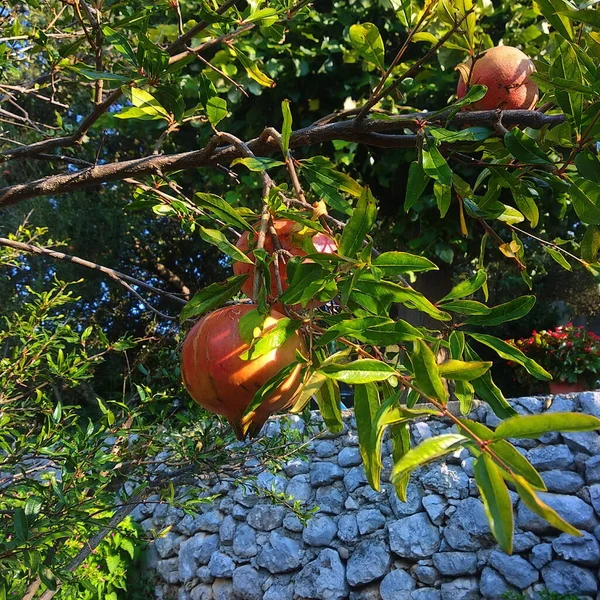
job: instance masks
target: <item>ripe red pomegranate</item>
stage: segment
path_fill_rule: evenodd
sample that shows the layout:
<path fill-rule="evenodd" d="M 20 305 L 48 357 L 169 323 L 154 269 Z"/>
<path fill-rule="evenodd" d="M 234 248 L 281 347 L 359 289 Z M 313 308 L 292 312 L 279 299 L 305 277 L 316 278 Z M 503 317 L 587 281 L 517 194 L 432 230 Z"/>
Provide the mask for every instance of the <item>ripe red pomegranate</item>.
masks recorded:
<path fill-rule="evenodd" d="M 481 84 L 486 85 L 488 89 L 486 95 L 481 99 L 463 108 L 465 110 L 517 109 L 528 110 L 534 108 L 538 98 L 538 85 L 529 77 L 536 69 L 531 59 L 520 50 L 509 46 L 498 46 L 486 50 L 475 62 L 472 68 L 472 72 L 469 81 L 469 73 L 473 64 L 471 59 L 457 67 L 460 73 L 460 78 L 457 88 L 457 95 L 459 99 L 465 96 L 467 89 L 467 81 L 470 85 Z"/>
<path fill-rule="evenodd" d="M 296 360 L 295 353 L 297 349 L 307 356 L 307 350 L 302 336 L 297 331 L 280 347 L 254 359 L 244 360 L 239 356 L 250 347 L 241 337 L 239 331 L 239 322 L 242 316 L 254 309 L 256 305 L 246 304 L 222 308 L 202 317 L 189 332 L 183 344 L 181 368 L 183 383 L 193 399 L 207 410 L 225 416 L 231 425 L 238 439 L 244 439 L 247 434 L 256 435 L 271 414 L 290 407 L 301 383 L 300 364 L 289 375 L 253 412 L 242 418 L 244 412 L 258 389 L 282 369 Z M 270 330 L 283 315 L 272 310 L 264 324 L 264 331 Z"/>
<path fill-rule="evenodd" d="M 307 253 L 303 250 L 299 232 L 304 228 L 302 224 L 286 219 L 280 219 L 273 222 L 282 250 L 286 250 L 295 256 L 306 256 Z M 312 235 L 312 241 L 317 252 L 331 254 L 337 252 L 337 244 L 331 237 L 326 234 L 318 232 Z M 233 269 L 235 275 L 248 273 L 250 275 L 242 287 L 242 291 L 251 298 L 253 291 L 254 265 L 240 262 L 234 262 Z M 256 242 L 255 235 L 245 231 L 235 245 L 252 259 L 254 253 L 249 249 L 251 244 L 255 246 Z M 283 292 L 288 288 L 287 275 L 286 256 L 279 256 L 279 269 Z M 271 287 L 270 294 L 274 299 L 278 294 L 274 268 L 271 264 Z M 264 248 L 269 253 L 274 252 L 273 236 L 267 233 Z M 324 304 L 317 301 L 311 301 L 306 308 L 316 308 Z M 283 306 L 279 303 L 273 305 L 276 310 L 283 311 Z M 301 306 L 294 306 L 295 310 Z"/>

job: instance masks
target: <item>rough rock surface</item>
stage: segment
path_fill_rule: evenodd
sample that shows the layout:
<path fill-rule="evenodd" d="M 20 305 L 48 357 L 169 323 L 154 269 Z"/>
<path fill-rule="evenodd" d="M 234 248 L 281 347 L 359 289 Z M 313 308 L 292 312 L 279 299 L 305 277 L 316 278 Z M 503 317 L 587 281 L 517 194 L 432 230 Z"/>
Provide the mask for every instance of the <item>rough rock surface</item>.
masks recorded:
<path fill-rule="evenodd" d="M 257 468 L 254 485 L 218 481 L 202 484 L 201 495 L 217 497 L 194 514 L 185 514 L 178 508 L 157 502 L 159 496 L 138 507 L 134 514 L 146 531 L 172 528 L 149 545 L 147 566 L 157 576 L 156 598 L 184 600 L 497 600 L 506 592 L 517 592 L 534 599 L 540 590 L 597 598 L 600 578 L 600 434 L 594 432 L 545 434 L 540 440 L 514 440 L 519 451 L 539 469 L 549 492 L 540 493 L 540 498 L 583 532 L 582 538 L 560 533 L 528 509 L 514 492 L 510 492 L 515 512 L 514 555 L 505 555 L 494 542 L 473 476 L 474 458 L 465 450 L 448 455 L 446 463 L 436 461 L 414 472 L 407 489 L 407 502 L 400 502 L 389 479 L 392 464 L 389 441 L 383 442 L 383 481 L 379 492 L 369 488 L 359 449 L 353 412 L 344 412 L 345 428 L 341 435 L 325 435 L 308 444 L 305 458 L 291 458 L 277 474 L 262 470 L 257 460 L 246 465 Z M 548 412 L 581 411 L 600 416 L 600 391 L 552 398 L 530 397 L 512 400 L 521 414 L 539 414 L 549 404 Z M 453 431 L 449 422 L 416 422 L 410 429 L 414 443 Z M 471 418 L 495 427 L 499 421 L 486 405 L 476 404 Z M 294 417 L 292 427 L 311 436 L 322 426 L 318 420 L 308 426 Z M 268 498 L 272 490 L 292 497 L 286 506 L 276 505 Z M 302 510 L 314 510 L 306 521 L 291 508 L 294 500 Z M 277 418 L 267 423 L 266 432 L 280 428 Z"/>

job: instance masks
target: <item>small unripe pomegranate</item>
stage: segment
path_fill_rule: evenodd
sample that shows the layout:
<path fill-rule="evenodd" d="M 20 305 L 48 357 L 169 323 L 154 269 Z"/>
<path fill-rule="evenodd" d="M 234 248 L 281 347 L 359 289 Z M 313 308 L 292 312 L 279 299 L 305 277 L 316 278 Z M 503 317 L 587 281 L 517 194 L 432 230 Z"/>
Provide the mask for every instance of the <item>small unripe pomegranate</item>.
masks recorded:
<path fill-rule="evenodd" d="M 225 307 L 208 314 L 201 318 L 189 332 L 183 344 L 181 368 L 183 382 L 190 396 L 198 403 L 211 412 L 225 416 L 231 425 L 238 439 L 244 439 L 247 434 L 256 435 L 270 415 L 290 407 L 301 384 L 301 366 L 297 365 L 283 382 L 253 411 L 243 417 L 244 412 L 252 400 L 256 391 L 284 368 L 296 360 L 295 353 L 297 349 L 306 356 L 307 352 L 304 340 L 297 331 L 278 348 L 251 360 L 242 360 L 241 355 L 250 347 L 239 334 L 239 323 L 244 314 L 258 307 L 250 304 Z M 264 322 L 263 331 L 268 332 L 283 315 L 272 310 Z"/>
<path fill-rule="evenodd" d="M 299 236 L 299 232 L 303 229 L 303 225 L 288 219 L 280 219 L 273 222 L 275 231 L 282 249 L 287 251 L 294 256 L 303 256 L 307 254 L 302 247 L 302 241 Z M 337 252 L 337 244 L 331 237 L 324 233 L 316 232 L 311 238 L 316 251 L 325 254 L 331 254 Z M 249 277 L 242 287 L 242 291 L 251 298 L 253 293 L 254 265 L 240 262 L 234 262 L 233 267 L 234 274 L 238 275 L 248 273 Z M 245 231 L 235 245 L 252 259 L 254 253 L 249 249 L 251 242 L 254 247 L 256 243 L 255 235 Z M 283 292 L 288 288 L 287 265 L 287 257 L 279 255 L 279 270 Z M 270 294 L 274 299 L 278 295 L 275 270 L 272 264 L 270 268 L 271 276 L 271 285 Z M 268 253 L 273 253 L 275 249 L 272 235 L 268 231 L 265 240 L 264 248 Z M 316 308 L 324 304 L 315 300 L 308 303 L 307 308 Z M 279 302 L 273 306 L 277 310 L 283 310 L 283 306 Z M 292 308 L 299 309 L 299 305 Z"/>
<path fill-rule="evenodd" d="M 509 46 L 497 46 L 487 50 L 473 63 L 471 59 L 457 66 L 460 73 L 460 78 L 457 88 L 457 95 L 459 99 L 465 96 L 468 82 L 470 86 L 477 84 L 487 85 L 487 92 L 483 98 L 463 108 L 465 110 L 487 110 L 498 109 L 509 110 L 513 109 L 530 110 L 534 107 L 538 99 L 538 85 L 529 77 L 535 70 L 535 66 L 529 57 L 520 50 Z"/>

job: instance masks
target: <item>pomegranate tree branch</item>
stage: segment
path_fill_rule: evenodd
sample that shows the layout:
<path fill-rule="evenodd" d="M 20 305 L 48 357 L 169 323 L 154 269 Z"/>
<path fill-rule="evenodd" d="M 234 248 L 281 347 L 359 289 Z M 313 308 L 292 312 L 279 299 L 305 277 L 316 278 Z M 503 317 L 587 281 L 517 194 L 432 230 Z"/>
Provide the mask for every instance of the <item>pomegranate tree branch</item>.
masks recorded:
<path fill-rule="evenodd" d="M 72 173 L 53 175 L 29 182 L 11 186 L 0 189 L 0 207 L 15 204 L 23 200 L 48 195 L 56 195 L 94 186 L 108 182 L 162 172 L 228 165 L 236 158 L 248 156 L 245 147 L 255 156 L 270 155 L 280 150 L 277 141 L 270 136 L 266 139 L 259 137 L 245 143 L 224 132 L 213 137 L 203 149 L 170 155 L 153 155 L 131 160 L 98 165 Z M 290 149 L 316 145 L 335 140 L 349 141 L 384 148 L 411 148 L 417 145 L 417 135 L 391 133 L 414 127 L 417 120 L 427 121 L 427 113 L 413 113 L 383 120 L 377 119 L 350 120 L 311 126 L 295 131 L 290 138 Z M 502 112 L 504 124 L 536 128 L 546 125 L 553 126 L 564 122 L 565 118 L 562 114 L 547 115 L 536 111 L 512 110 Z M 452 122 L 459 127 L 466 125 L 486 125 L 492 128 L 499 118 L 496 110 L 472 112 L 462 112 L 452 116 Z M 430 123 L 445 123 L 450 114 L 445 110 L 432 117 Z M 442 150 L 453 147 L 449 144 L 442 144 Z M 219 148 L 219 142 L 228 142 L 227 146 Z M 461 142 L 458 146 L 463 146 L 469 142 Z"/>
<path fill-rule="evenodd" d="M 155 287 L 143 281 L 115 270 L 84 259 L 47 248 L 0 237 L 0 245 L 18 250 L 25 253 L 44 255 L 56 259 L 74 263 L 87 268 L 99 271 L 122 284 L 125 283 L 130 283 L 145 289 L 151 292 L 164 296 L 182 305 L 186 304 L 186 300 Z M 129 285 L 128 289 L 139 295 Z"/>

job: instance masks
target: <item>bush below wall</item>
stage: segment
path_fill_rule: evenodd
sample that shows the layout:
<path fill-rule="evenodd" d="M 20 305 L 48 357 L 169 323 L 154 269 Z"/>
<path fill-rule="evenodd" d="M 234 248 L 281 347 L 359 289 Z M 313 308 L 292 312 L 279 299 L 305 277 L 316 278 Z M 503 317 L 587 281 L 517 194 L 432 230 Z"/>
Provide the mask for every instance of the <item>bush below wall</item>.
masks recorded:
<path fill-rule="evenodd" d="M 516 440 L 516 444 L 540 472 L 549 490 L 541 498 L 584 533 L 581 538 L 559 533 L 528 510 L 514 493 L 516 530 L 513 556 L 504 555 L 493 542 L 472 473 L 473 460 L 466 451 L 455 452 L 446 463 L 436 462 L 413 473 L 406 503 L 400 502 L 389 482 L 377 493 L 368 486 L 360 456 L 353 412 L 344 412 L 345 430 L 337 437 L 325 432 L 308 445 L 308 460 L 293 459 L 279 473 L 260 472 L 256 484 L 292 496 L 308 509 L 319 507 L 305 525 L 286 507 L 274 504 L 266 497 L 227 481 L 209 483 L 195 493 L 220 496 L 194 516 L 168 505 L 151 503 L 140 505 L 134 513 L 145 529 L 158 531 L 171 525 L 169 532 L 150 545 L 147 568 L 157 576 L 156 598 L 184 600 L 290 600 L 306 598 L 325 600 L 460 600 L 500 598 L 506 591 L 516 591 L 532 598 L 542 589 L 596 600 L 599 588 L 600 546 L 600 435 L 595 432 L 572 434 L 547 434 L 539 440 Z M 600 391 L 567 396 L 515 398 L 512 403 L 521 414 L 580 410 L 600 417 Z M 411 431 L 414 442 L 452 430 L 448 422 L 415 423 Z M 471 416 L 493 427 L 499 422 L 486 405 L 478 404 Z M 385 481 L 390 477 L 391 457 L 384 457 Z M 306 429 L 303 421 L 292 417 L 293 428 Z M 266 430 L 279 427 L 280 419 L 272 419 Z M 319 415 L 313 415 L 314 423 L 319 426 Z"/>

